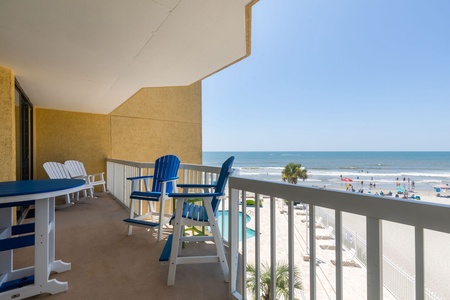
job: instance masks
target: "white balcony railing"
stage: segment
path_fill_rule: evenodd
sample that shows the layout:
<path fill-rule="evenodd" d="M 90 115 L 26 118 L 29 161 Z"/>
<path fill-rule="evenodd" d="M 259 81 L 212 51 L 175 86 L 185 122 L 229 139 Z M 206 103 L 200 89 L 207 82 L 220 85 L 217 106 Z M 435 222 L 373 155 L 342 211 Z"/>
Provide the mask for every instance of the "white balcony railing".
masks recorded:
<path fill-rule="evenodd" d="M 302 298 L 323 299 L 318 293 L 318 286 L 331 285 L 331 294 L 327 294 L 329 299 L 349 299 L 344 282 L 347 273 L 342 266 L 344 248 L 349 248 L 348 239 L 349 233 L 359 244 L 358 256 L 365 276 L 353 275 L 356 281 L 364 282 L 364 286 L 358 286 L 364 293 L 365 299 L 382 299 L 388 295 L 395 299 L 396 295 L 389 295 L 394 288 L 385 286 L 386 271 L 389 271 L 389 283 L 395 284 L 394 276 L 408 277 L 397 280 L 408 297 L 412 294 L 416 300 L 423 299 L 440 299 L 425 287 L 424 230 L 450 234 L 450 206 L 360 194 L 249 179 L 232 176 L 229 181 L 228 198 L 222 209 L 229 209 L 229 237 L 224 237 L 228 242 L 231 254 L 230 259 L 230 298 L 239 299 L 255 298 L 261 300 L 261 294 L 253 295 L 247 291 L 246 280 L 246 266 L 248 262 L 254 263 L 259 276 L 262 258 L 267 259 L 270 266 L 275 266 L 279 257 L 286 256 L 290 274 L 289 291 L 295 291 L 293 271 L 300 258 L 309 258 L 309 265 L 303 277 L 304 292 L 290 292 L 288 299 Z M 409 225 L 414 228 L 414 256 L 415 276 L 403 275 L 394 275 L 390 270 L 384 270 L 383 255 L 383 221 Z M 131 185 L 125 178 L 152 173 L 153 163 L 141 163 L 109 159 L 107 163 L 107 177 L 108 190 L 128 208 Z M 334 228 L 335 250 L 335 268 L 333 276 L 327 278 L 325 284 L 319 272 L 323 272 L 319 264 L 317 242 L 316 238 L 318 229 L 314 226 L 307 227 L 307 231 L 300 233 L 297 225 L 300 217 L 306 217 L 314 221 L 318 215 L 322 216 L 323 221 Z M 180 183 L 212 183 L 216 178 L 221 168 L 196 165 L 182 164 L 180 168 Z M 365 218 L 365 240 L 359 243 L 360 238 L 343 226 L 343 215 L 347 213 L 355 214 Z M 294 209 L 294 202 L 308 203 L 309 209 L 306 216 L 299 216 L 298 211 Z M 257 205 L 253 208 L 246 207 L 246 200 L 249 194 L 256 200 L 264 199 L 264 208 Z M 247 240 L 246 226 L 253 226 L 256 233 L 254 238 Z M 285 220 L 287 225 L 281 229 L 286 237 L 282 239 L 279 233 L 280 227 Z M 252 222 L 247 224 L 245 218 L 248 211 L 252 216 Z M 276 280 L 272 280 L 270 290 L 274 293 Z M 255 290 L 260 290 L 259 277 L 257 277 Z M 269 239 L 268 248 L 264 245 L 264 239 Z M 272 278 L 275 278 L 275 268 L 272 268 Z M 299 239 L 303 239 L 303 244 L 298 244 Z M 243 221 L 238 222 L 239 215 Z M 277 298 L 272 294 L 271 299 Z"/>
<path fill-rule="evenodd" d="M 140 176 L 149 174 L 153 174 L 155 162 L 136 162 L 112 159 L 107 159 L 107 186 L 110 193 L 121 203 L 128 208 L 130 207 L 130 201 L 129 197 L 131 193 L 131 181 L 126 179 L 129 177 Z M 220 167 L 212 167 L 190 164 L 181 164 L 179 170 L 179 183 L 201 183 L 206 184 L 214 182 L 217 178 L 220 171 Z M 142 206 L 136 208 L 135 213 L 140 214 L 142 210 Z"/>
<path fill-rule="evenodd" d="M 382 220 L 413 226 L 415 234 L 415 244 L 414 248 L 415 256 L 415 274 L 414 287 L 415 299 L 439 299 L 425 288 L 424 239 L 424 229 L 445 233 L 450 233 L 450 207 L 443 205 L 360 194 L 271 182 L 267 182 L 236 177 L 232 177 L 229 182 L 230 208 L 230 241 L 231 253 L 243 253 L 240 264 L 235 256 L 231 257 L 231 264 L 236 269 L 232 272 L 231 285 L 232 294 L 238 299 L 247 299 L 245 280 L 239 280 L 236 274 L 245 274 L 245 265 L 250 257 L 247 253 L 253 252 L 257 275 L 261 271 L 257 268 L 261 263 L 261 242 L 260 238 L 263 229 L 270 232 L 270 265 L 275 266 L 280 252 L 278 243 L 287 243 L 286 251 L 291 273 L 289 291 L 294 291 L 292 274 L 295 258 L 309 251 L 309 282 L 303 285 L 309 286 L 309 299 L 322 299 L 317 294 L 317 265 L 316 230 L 315 226 L 308 226 L 309 248 L 302 252 L 294 248 L 296 229 L 295 223 L 296 216 L 293 203 L 300 201 L 309 205 L 309 220 L 316 220 L 316 210 L 324 208 L 334 210 L 334 229 L 336 254 L 335 281 L 333 285 L 334 295 L 329 299 L 349 299 L 349 295 L 344 298 L 342 256 L 343 246 L 346 235 L 342 222 L 342 216 L 344 212 L 366 217 L 366 241 L 367 245 L 365 250 L 366 282 L 366 299 L 383 299 L 387 292 L 383 287 L 383 245 Z M 264 202 L 265 210 L 269 200 L 270 219 L 261 222 L 262 209 L 256 206 L 254 210 L 256 236 L 255 243 L 255 249 L 248 249 L 248 243 L 244 237 L 240 243 L 237 239 L 237 233 L 243 228 L 238 228 L 237 221 L 240 200 L 244 200 L 248 193 L 253 194 L 255 198 L 268 197 Z M 287 241 L 280 241 L 276 229 L 280 220 L 276 203 L 277 199 L 287 199 Z M 242 211 L 246 211 L 245 201 L 242 201 Z M 291 292 L 289 299 L 299 298 Z M 271 291 L 275 291 L 275 282 L 272 281 Z M 251 296 L 260 299 L 258 294 Z M 275 294 L 270 298 L 275 300 Z M 237 270 L 239 264 L 241 269 Z"/>

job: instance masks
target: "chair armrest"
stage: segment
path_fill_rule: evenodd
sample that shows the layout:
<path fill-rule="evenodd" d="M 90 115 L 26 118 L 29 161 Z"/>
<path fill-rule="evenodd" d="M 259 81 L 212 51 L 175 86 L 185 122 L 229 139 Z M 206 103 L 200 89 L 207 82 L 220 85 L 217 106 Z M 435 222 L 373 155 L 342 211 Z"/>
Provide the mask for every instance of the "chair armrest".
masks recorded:
<path fill-rule="evenodd" d="M 93 179 L 98 176 L 102 178 L 103 180 L 104 176 L 104 173 L 106 172 L 102 172 L 100 173 L 99 173 L 88 175 L 91 176 Z"/>
<path fill-rule="evenodd" d="M 127 180 L 139 180 L 152 178 L 155 176 L 151 175 L 147 175 L 145 176 L 129 177 L 128 176 Z"/>
<path fill-rule="evenodd" d="M 145 192 L 133 191 L 130 196 L 130 199 L 136 200 L 153 201 L 157 201 L 169 199 L 168 197 L 159 192 Z"/>
<path fill-rule="evenodd" d="M 83 175 L 79 176 L 71 177 L 74 179 L 81 179 L 85 180 L 86 184 L 90 184 L 91 180 L 89 175 Z"/>
<path fill-rule="evenodd" d="M 184 188 L 212 188 L 216 187 L 216 184 L 178 184 L 177 187 Z"/>
<path fill-rule="evenodd" d="M 160 179 L 161 182 L 166 182 L 178 180 L 180 178 L 177 176 L 175 177 Z"/>
<path fill-rule="evenodd" d="M 223 193 L 169 193 L 168 196 L 174 198 L 182 199 L 183 198 L 209 198 L 222 196 L 225 194 Z"/>

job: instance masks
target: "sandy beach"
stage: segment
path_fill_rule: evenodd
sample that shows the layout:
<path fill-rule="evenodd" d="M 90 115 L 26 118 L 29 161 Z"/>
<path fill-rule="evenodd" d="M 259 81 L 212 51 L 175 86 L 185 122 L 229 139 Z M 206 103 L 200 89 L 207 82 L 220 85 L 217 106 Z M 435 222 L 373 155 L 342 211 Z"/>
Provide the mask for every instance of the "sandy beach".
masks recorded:
<path fill-rule="evenodd" d="M 425 279 L 426 287 L 444 299 L 450 298 L 450 287 L 446 284 L 450 271 L 450 262 L 444 258 L 448 252 L 447 246 L 450 242 L 450 235 L 435 232 L 425 231 Z M 383 255 L 408 274 L 414 276 L 414 227 L 383 221 Z M 318 264 L 317 273 L 317 294 L 319 299 L 335 299 L 335 268 L 331 261 L 335 258 L 334 248 L 325 246 L 333 244 L 328 240 L 316 240 L 317 257 L 322 262 Z M 306 247 L 307 224 L 305 211 L 296 211 L 295 218 L 295 264 L 299 267 L 303 281 L 305 298 L 309 299 L 309 262 L 304 260 L 304 256 L 307 252 Z M 344 299 L 366 299 L 366 270 L 361 263 L 356 266 L 344 266 Z M 279 199 L 276 204 L 277 245 L 276 256 L 279 262 L 287 262 L 288 245 L 287 214 L 282 212 L 288 209 L 283 205 L 283 201 Z M 365 240 L 366 234 L 365 217 L 351 214 L 343 213 L 343 226 L 356 233 L 359 238 Z M 268 226 L 262 226 L 260 236 L 261 262 L 268 264 L 270 260 L 270 232 Z M 420 200 L 416 200 L 450 205 L 450 198 L 437 197 L 435 191 L 416 190 L 414 194 L 420 196 Z M 262 225 L 270 221 L 270 198 L 264 198 L 263 205 L 260 209 Z M 248 262 L 253 262 L 255 255 L 255 238 L 247 239 Z M 248 224 L 249 228 L 255 229 L 254 218 L 255 208 L 247 208 L 247 213 L 253 218 Z M 317 228 L 316 233 L 318 235 L 325 231 L 326 220 L 322 220 L 321 228 Z M 386 289 L 384 295 L 385 299 L 395 299 Z M 345 190 L 345 185 L 334 187 L 326 187 L 330 189 Z M 381 189 L 372 189 L 371 194 L 380 193 Z M 384 188 L 383 193 L 390 192 Z M 391 190 L 395 194 L 395 187 Z M 331 211 L 331 215 L 335 212 Z"/>

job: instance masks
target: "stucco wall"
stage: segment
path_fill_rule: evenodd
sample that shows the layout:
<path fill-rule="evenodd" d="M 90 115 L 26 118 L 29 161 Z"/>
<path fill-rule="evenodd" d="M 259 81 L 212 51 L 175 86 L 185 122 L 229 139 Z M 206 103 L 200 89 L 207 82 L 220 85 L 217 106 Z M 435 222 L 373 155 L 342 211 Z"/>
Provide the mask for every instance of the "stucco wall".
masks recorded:
<path fill-rule="evenodd" d="M 42 179 L 47 177 L 42 165 L 48 161 L 64 162 L 69 159 L 81 160 L 89 173 L 106 172 L 106 158 L 112 158 L 136 161 L 150 162 L 162 155 L 171 153 L 177 155 L 185 163 L 202 163 L 202 142 L 201 81 L 188 86 L 177 87 L 143 88 L 110 114 L 104 115 L 62 111 L 40 108 L 34 108 L 34 178 Z M 17 118 L 14 100 L 14 75 L 12 70 L 0 66 L 0 181 L 16 180 L 16 136 L 15 123 Z"/>
<path fill-rule="evenodd" d="M 0 181 L 10 181 L 16 179 L 16 152 L 15 129 L 15 119 L 14 96 L 14 75 L 12 70 L 0 66 Z"/>
<path fill-rule="evenodd" d="M 47 161 L 54 161 L 63 162 L 69 159 L 81 160 L 89 173 L 106 172 L 106 158 L 110 158 L 146 162 L 154 161 L 159 156 L 170 153 L 179 156 L 182 162 L 189 163 L 201 163 L 202 159 L 201 120 L 201 82 L 188 86 L 182 87 L 143 88 L 134 95 L 109 115 L 90 114 L 35 108 L 35 167 L 37 178 L 48 178 L 42 166 Z"/>
<path fill-rule="evenodd" d="M 197 82 L 189 86 L 177 87 L 143 88 L 110 114 L 111 116 L 112 157 L 118 159 L 149 162 L 165 154 L 176 154 L 183 163 L 202 163 L 201 82 Z"/>
<path fill-rule="evenodd" d="M 110 136 L 111 136 L 109 116 L 105 115 L 72 112 L 35 108 L 35 167 L 37 178 L 49 178 L 43 168 L 43 164 L 48 161 L 63 162 L 70 159 L 78 160 L 83 162 L 88 173 L 97 173 L 106 171 L 106 158 L 110 157 L 111 149 Z"/>

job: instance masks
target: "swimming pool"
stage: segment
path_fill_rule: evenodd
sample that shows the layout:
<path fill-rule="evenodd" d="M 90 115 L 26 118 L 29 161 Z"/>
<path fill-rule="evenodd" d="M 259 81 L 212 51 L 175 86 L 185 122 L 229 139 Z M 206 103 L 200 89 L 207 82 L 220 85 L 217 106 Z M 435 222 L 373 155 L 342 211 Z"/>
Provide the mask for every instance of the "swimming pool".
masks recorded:
<path fill-rule="evenodd" d="M 229 213 L 227 209 L 223 214 L 224 218 L 223 229 L 222 226 L 222 211 L 218 211 L 218 226 L 221 233 L 225 241 L 227 241 L 228 233 L 228 217 Z M 246 237 L 247 239 L 251 238 L 255 236 L 255 232 L 253 229 L 247 228 L 246 229 Z M 242 226 L 242 212 L 239 212 L 239 228 L 243 227 Z M 239 241 L 242 241 L 242 231 L 239 230 Z M 250 220 L 252 218 L 248 215 L 246 215 L 246 222 L 247 224 Z"/>

